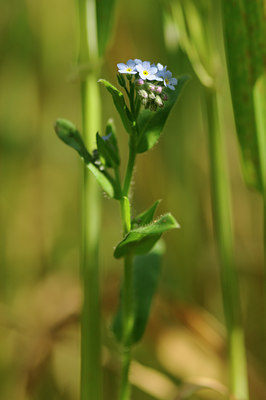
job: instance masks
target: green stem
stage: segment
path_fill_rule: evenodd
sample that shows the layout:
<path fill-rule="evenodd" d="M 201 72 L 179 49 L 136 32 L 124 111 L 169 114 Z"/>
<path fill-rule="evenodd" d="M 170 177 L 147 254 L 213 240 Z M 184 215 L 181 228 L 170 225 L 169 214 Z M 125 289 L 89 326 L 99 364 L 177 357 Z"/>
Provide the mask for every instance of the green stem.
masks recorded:
<path fill-rule="evenodd" d="M 125 177 L 123 189 L 123 196 L 129 197 L 128 196 L 128 194 L 131 182 L 134 166 L 136 155 L 136 153 L 133 140 L 131 136 L 129 144 L 129 157 Z"/>
<path fill-rule="evenodd" d="M 228 336 L 230 359 L 231 388 L 234 395 L 239 399 L 248 400 L 248 390 L 245 347 L 241 318 L 239 290 L 233 251 L 233 240 L 232 225 L 229 195 L 229 180 L 227 174 L 225 163 L 225 152 L 223 140 L 220 130 L 218 115 L 217 97 L 217 93 L 209 89 L 205 89 L 206 93 L 207 110 L 209 129 L 209 149 L 211 169 L 212 197 L 213 206 L 214 224 L 220 262 L 221 279 L 223 298 L 224 310 Z"/>
<path fill-rule="evenodd" d="M 131 360 L 131 338 L 134 321 L 133 294 L 133 255 L 127 255 L 124 259 L 124 277 L 122 293 L 123 309 L 123 349 L 122 372 L 120 395 L 119 400 L 128 400 L 130 396 L 129 372 Z M 131 230 L 131 222 L 130 207 L 128 197 L 134 166 L 136 155 L 132 138 L 131 139 L 129 145 L 129 156 L 123 189 L 123 196 L 120 201 L 121 213 L 124 235 L 125 235 Z"/>
<path fill-rule="evenodd" d="M 134 323 L 133 296 L 133 258 L 130 254 L 124 258 L 124 272 L 123 295 L 123 349 L 122 372 L 121 387 L 120 396 L 120 400 L 128 400 L 130 397 L 129 372 L 131 360 L 131 344 L 130 344 L 133 325 Z"/>
<path fill-rule="evenodd" d="M 100 220 L 100 199 L 98 187 L 94 178 L 86 167 L 84 167 L 83 184 L 82 231 L 81 266 L 81 276 L 83 287 L 83 303 L 81 315 L 81 363 L 80 400 L 100 400 L 102 396 L 101 390 L 102 386 L 101 365 L 101 348 L 100 319 L 99 268 L 98 255 Z M 97 28 L 96 23 L 96 5 L 95 0 L 77 0 L 78 9 L 79 31 L 79 55 L 78 60 L 80 64 L 89 64 L 91 68 L 81 85 L 82 120 L 84 141 L 87 148 L 91 151 L 94 145 L 95 135 L 100 126 L 101 116 L 101 110 L 99 90 L 97 83 L 98 73 L 96 66 L 98 58 Z"/>

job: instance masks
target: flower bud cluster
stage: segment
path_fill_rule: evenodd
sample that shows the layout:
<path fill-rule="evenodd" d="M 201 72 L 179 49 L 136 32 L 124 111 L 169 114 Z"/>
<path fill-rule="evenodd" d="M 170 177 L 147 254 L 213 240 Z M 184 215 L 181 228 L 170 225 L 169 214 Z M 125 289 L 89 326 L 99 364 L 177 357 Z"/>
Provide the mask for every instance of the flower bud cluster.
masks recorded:
<path fill-rule="evenodd" d="M 141 102 L 145 107 L 145 109 L 149 109 L 152 111 L 156 111 L 158 107 L 163 109 L 164 105 L 164 101 L 168 101 L 168 97 L 167 94 L 163 91 L 163 87 L 161 85 L 157 85 L 153 83 L 146 83 L 141 79 L 139 79 L 135 81 L 137 96 L 138 96 Z"/>

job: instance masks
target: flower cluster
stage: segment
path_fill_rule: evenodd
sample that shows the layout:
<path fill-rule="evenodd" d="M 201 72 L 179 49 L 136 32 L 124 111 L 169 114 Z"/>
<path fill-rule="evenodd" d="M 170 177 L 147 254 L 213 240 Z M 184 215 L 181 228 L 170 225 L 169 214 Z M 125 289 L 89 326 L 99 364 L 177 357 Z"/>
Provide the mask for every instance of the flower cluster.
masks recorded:
<path fill-rule="evenodd" d="M 146 61 L 143 62 L 139 59 L 133 60 L 129 59 L 126 64 L 122 63 L 117 64 L 119 74 L 124 74 L 135 75 L 143 80 L 155 81 L 162 82 L 164 86 L 170 88 L 171 90 L 175 90 L 175 85 L 177 85 L 177 79 L 172 77 L 172 73 L 167 70 L 167 66 L 163 66 L 162 64 L 158 63 L 156 65 Z"/>
<path fill-rule="evenodd" d="M 136 89 L 137 96 L 146 109 L 150 109 L 152 111 L 156 111 L 158 107 L 160 108 L 164 107 L 164 101 L 168 101 L 168 96 L 165 89 L 175 90 L 175 85 L 177 85 L 177 79 L 172 77 L 172 73 L 166 67 L 159 63 L 153 64 L 147 61 L 142 62 L 142 61 L 138 59 L 133 60 L 129 59 L 126 64 L 122 63 L 117 64 L 119 74 L 125 74 L 130 82 L 133 76 L 135 78 L 134 82 Z M 122 75 L 118 75 L 118 80 L 121 86 L 125 87 L 126 83 Z"/>

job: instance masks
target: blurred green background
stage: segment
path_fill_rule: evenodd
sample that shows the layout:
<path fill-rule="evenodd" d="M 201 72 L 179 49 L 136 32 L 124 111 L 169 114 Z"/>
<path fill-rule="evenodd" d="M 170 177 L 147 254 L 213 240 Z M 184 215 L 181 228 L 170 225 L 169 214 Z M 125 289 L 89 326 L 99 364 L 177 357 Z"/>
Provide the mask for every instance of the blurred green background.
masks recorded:
<path fill-rule="evenodd" d="M 79 373 L 79 317 L 81 298 L 79 278 L 80 198 L 82 166 L 77 156 L 57 139 L 52 125 L 58 117 L 68 118 L 81 128 L 80 93 L 76 63 L 77 47 L 76 10 L 74 1 L 14 0 L 10 3 L 2 0 L 0 18 L 0 304 L 0 398 L 4 400 L 37 399 L 78 399 Z M 194 73 L 187 57 L 179 47 L 178 33 L 172 24 L 165 25 L 164 2 L 149 0 L 117 3 L 115 27 L 102 67 L 101 76 L 116 84 L 117 63 L 137 58 L 167 65 L 175 77 L 188 72 L 192 78 L 170 116 L 159 144 L 150 152 L 138 157 L 134 180 L 133 210 L 139 213 L 159 198 L 163 199 L 158 213 L 172 211 L 182 228 L 165 236 L 167 252 L 164 258 L 161 279 L 144 339 L 134 350 L 135 363 L 132 369 L 133 399 L 144 400 L 159 398 L 172 399 L 171 385 L 203 378 L 210 378 L 228 386 L 228 373 L 219 271 L 213 233 L 210 192 L 210 180 L 206 128 L 206 118 L 201 85 Z M 262 205 L 258 194 L 247 189 L 242 179 L 227 79 L 224 73 L 222 126 L 226 140 L 232 195 L 236 262 L 238 267 L 247 346 L 251 399 L 262 400 L 266 398 L 266 391 L 261 350 L 264 346 L 262 334 L 263 230 Z M 115 201 L 103 198 L 100 258 L 102 287 L 104 391 L 106 399 L 115 398 L 119 379 L 119 349 L 109 331 L 112 316 L 116 309 L 122 263 L 112 258 L 113 249 L 121 236 L 119 208 Z M 127 139 L 109 96 L 102 88 L 103 124 L 113 115 L 117 126 L 122 158 L 125 163 L 127 151 Z M 220 395 L 210 390 L 189 397 L 193 399 L 220 399 Z"/>

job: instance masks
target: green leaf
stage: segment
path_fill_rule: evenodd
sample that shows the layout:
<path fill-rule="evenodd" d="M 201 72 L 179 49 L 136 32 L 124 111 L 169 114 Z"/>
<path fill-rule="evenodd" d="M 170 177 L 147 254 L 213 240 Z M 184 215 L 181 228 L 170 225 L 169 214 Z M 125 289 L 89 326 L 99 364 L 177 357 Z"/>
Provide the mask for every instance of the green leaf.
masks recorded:
<path fill-rule="evenodd" d="M 100 171 L 94 164 L 91 163 L 87 165 L 88 168 L 92 173 L 101 187 L 107 195 L 111 198 L 117 198 L 116 193 L 114 187 L 114 183 L 111 177 Z"/>
<path fill-rule="evenodd" d="M 136 225 L 137 226 L 139 227 L 140 226 L 146 225 L 152 222 L 154 215 L 155 212 L 157 207 L 160 202 L 160 200 L 158 200 L 147 210 L 146 210 L 132 219 L 132 226 Z"/>
<path fill-rule="evenodd" d="M 71 122 L 67 120 L 63 119 L 57 119 L 54 126 L 55 131 L 58 137 L 65 143 L 69 146 L 76 150 L 79 154 L 84 160 L 87 164 L 91 162 L 92 158 L 86 148 L 82 138 L 80 134 L 75 125 Z"/>
<path fill-rule="evenodd" d="M 161 216 L 157 221 L 145 226 L 139 227 L 130 231 L 125 237 L 116 247 L 114 253 L 114 258 L 120 258 L 130 253 L 140 254 L 144 254 L 150 251 L 154 245 L 159 239 L 161 237 L 162 233 L 170 229 L 179 228 L 179 225 L 174 218 L 170 213 Z"/>
<path fill-rule="evenodd" d="M 97 146 L 100 157 L 102 157 L 104 161 L 104 164 L 108 167 L 112 167 L 114 168 L 119 165 L 120 161 L 119 157 L 116 151 L 116 150 L 112 144 L 109 136 L 101 137 L 97 132 L 96 137 Z"/>
<path fill-rule="evenodd" d="M 63 119 L 57 119 L 54 127 L 57 134 L 60 139 L 69 146 L 76 150 L 84 162 L 95 177 L 97 181 L 109 197 L 113 198 L 117 198 L 117 194 L 115 192 L 115 187 L 113 178 L 103 171 L 100 171 L 92 162 L 92 157 L 86 148 L 82 138 L 80 134 L 74 124 L 67 120 Z"/>
<path fill-rule="evenodd" d="M 106 88 L 111 94 L 113 99 L 114 104 L 118 112 L 119 113 L 124 126 L 127 132 L 130 133 L 132 132 L 132 123 L 128 117 L 129 110 L 128 109 L 126 105 L 124 97 L 122 92 L 117 89 L 117 88 L 107 81 L 103 79 L 99 79 L 98 82 L 103 84 Z"/>
<path fill-rule="evenodd" d="M 253 95 L 255 114 L 257 133 L 258 137 L 259 151 L 260 165 L 263 187 L 264 191 L 264 195 L 266 195 L 266 74 L 265 74 L 259 78 L 256 83 L 254 87 Z"/>
<path fill-rule="evenodd" d="M 130 344 L 134 344 L 140 340 L 145 330 L 149 316 L 152 301 L 158 284 L 161 266 L 161 258 L 164 251 L 164 248 L 159 241 L 158 243 L 151 252 L 145 255 L 135 256 L 133 263 L 133 280 L 134 290 L 133 294 L 134 314 L 134 323 L 130 340 Z M 118 341 L 122 342 L 123 329 L 122 322 L 122 309 L 121 295 L 120 297 L 120 303 L 112 325 L 112 329 Z M 121 289 L 120 293 L 122 293 Z"/>
<path fill-rule="evenodd" d="M 185 83 L 188 81 L 189 77 L 187 76 L 182 76 L 178 79 L 178 83 L 175 91 L 169 90 L 168 95 L 168 100 L 164 102 L 164 107 L 159 109 L 155 112 L 148 110 L 142 110 L 138 118 L 139 136 L 139 140 L 137 144 L 137 152 L 140 153 L 144 152 L 152 148 L 156 144 L 159 139 L 168 116 L 172 108 L 180 95 Z"/>
<path fill-rule="evenodd" d="M 265 27 L 265 14 L 263 1 L 256 1 L 244 0 L 240 1 L 230 0 L 223 0 L 223 10 L 224 32 L 229 77 L 236 128 L 242 155 L 244 176 L 247 184 L 252 187 L 261 190 L 263 185 L 260 168 L 258 135 L 256 126 L 254 105 L 253 100 L 253 90 L 257 80 L 264 73 L 266 56 Z"/>
<path fill-rule="evenodd" d="M 98 40 L 98 50 L 100 58 L 104 53 L 109 39 L 111 35 L 114 20 L 114 16 L 115 6 L 116 0 L 97 0 L 96 3 L 97 18 Z"/>
<path fill-rule="evenodd" d="M 115 148 L 116 151 L 119 156 L 119 151 L 118 147 L 116 131 L 113 119 L 111 118 L 107 120 L 105 135 L 108 136 L 110 136 L 110 141 Z"/>

